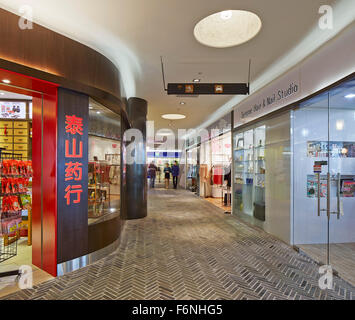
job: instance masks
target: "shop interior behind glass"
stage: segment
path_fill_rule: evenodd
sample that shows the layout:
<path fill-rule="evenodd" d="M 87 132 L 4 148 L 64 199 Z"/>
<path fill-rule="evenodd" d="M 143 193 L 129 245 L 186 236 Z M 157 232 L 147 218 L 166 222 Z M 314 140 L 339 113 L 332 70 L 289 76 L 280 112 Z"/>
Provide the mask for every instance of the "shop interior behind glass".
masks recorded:
<path fill-rule="evenodd" d="M 89 209 L 88 216 L 90 224 L 98 223 L 115 217 L 120 214 L 120 175 L 121 155 L 120 151 L 121 147 L 121 117 L 96 101 L 90 99 L 89 110 L 89 163 L 88 172 L 89 187 L 88 185 Z"/>
<path fill-rule="evenodd" d="M 199 183 L 200 187 L 199 190 L 200 196 L 217 206 L 230 212 L 231 200 L 231 163 L 232 161 L 231 134 L 230 132 L 211 139 L 205 142 L 201 143 L 200 150 Z"/>
<path fill-rule="evenodd" d="M 304 252 L 323 264 L 329 264 L 345 279 L 355 285 L 355 144 L 355 79 L 345 82 L 325 92 L 303 102 L 293 115 L 294 131 L 294 243 Z"/>

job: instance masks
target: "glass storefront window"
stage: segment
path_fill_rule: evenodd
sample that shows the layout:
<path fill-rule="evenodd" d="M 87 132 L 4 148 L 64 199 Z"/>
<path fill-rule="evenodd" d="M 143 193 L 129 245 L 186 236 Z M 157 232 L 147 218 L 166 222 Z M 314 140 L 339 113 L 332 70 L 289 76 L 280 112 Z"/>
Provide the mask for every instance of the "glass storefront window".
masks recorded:
<path fill-rule="evenodd" d="M 112 218 L 118 215 L 120 211 L 120 182 L 121 178 L 120 174 L 121 158 L 121 117 L 95 101 L 90 99 L 89 122 L 89 156 L 88 177 L 89 183 L 88 188 L 89 208 L 88 212 L 89 224 L 96 223 Z"/>
<path fill-rule="evenodd" d="M 225 188 L 230 186 L 230 177 L 232 153 L 231 149 L 231 131 L 222 135 L 215 137 L 210 140 L 201 143 L 200 152 L 200 196 L 206 198 L 212 197 L 213 198 L 224 198 L 224 190 L 227 190 L 229 195 L 230 189 Z M 228 203 L 230 203 L 230 195 L 229 197 Z"/>
<path fill-rule="evenodd" d="M 235 207 L 237 212 L 241 212 L 251 216 L 253 215 L 253 195 L 254 173 L 254 168 L 253 153 L 254 147 L 253 130 L 248 130 L 236 135 L 234 139 L 235 143 L 235 147 L 234 151 L 235 155 Z"/>
<path fill-rule="evenodd" d="M 355 79 L 350 79 L 335 87 L 301 103 L 300 107 L 294 111 L 294 136 L 293 140 L 294 160 L 294 182 L 293 186 L 294 196 L 294 223 L 293 227 L 294 235 L 294 244 L 302 251 L 320 263 L 331 266 L 342 277 L 354 285 L 355 281 L 355 235 L 354 231 L 355 223 L 355 118 Z"/>
<path fill-rule="evenodd" d="M 198 152 L 198 148 L 194 148 L 190 150 L 187 150 L 186 154 L 187 164 L 187 174 L 186 179 L 187 177 L 187 189 L 193 192 L 197 192 L 198 190 L 198 179 L 199 173 Z"/>
<path fill-rule="evenodd" d="M 264 230 L 277 236 L 287 242 L 290 242 L 290 179 L 291 175 L 290 168 L 290 113 L 288 112 L 248 127 L 242 130 L 236 130 L 233 135 L 234 169 L 234 192 L 233 213 L 245 221 L 264 229 Z"/>

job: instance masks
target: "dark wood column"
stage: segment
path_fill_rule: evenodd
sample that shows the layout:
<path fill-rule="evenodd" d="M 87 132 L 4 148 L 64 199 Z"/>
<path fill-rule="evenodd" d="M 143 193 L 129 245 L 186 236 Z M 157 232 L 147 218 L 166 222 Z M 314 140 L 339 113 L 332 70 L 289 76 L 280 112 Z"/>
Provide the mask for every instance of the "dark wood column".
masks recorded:
<path fill-rule="evenodd" d="M 142 161 L 136 161 L 129 165 L 123 155 L 123 170 L 122 175 L 123 179 L 122 192 L 122 218 L 127 220 L 143 218 L 147 216 L 147 176 L 146 153 L 146 129 L 147 107 L 147 101 L 139 98 L 130 98 L 128 101 L 128 117 L 131 123 L 133 129 L 137 129 L 142 133 L 143 139 L 143 143 L 135 144 L 134 158 Z M 123 142 L 124 147 L 133 142 Z"/>

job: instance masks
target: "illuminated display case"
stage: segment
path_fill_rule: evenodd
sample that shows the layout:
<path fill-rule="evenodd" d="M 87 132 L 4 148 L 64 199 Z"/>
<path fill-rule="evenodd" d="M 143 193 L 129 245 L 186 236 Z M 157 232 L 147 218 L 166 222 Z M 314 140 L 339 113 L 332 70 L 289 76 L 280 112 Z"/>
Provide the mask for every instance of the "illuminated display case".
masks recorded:
<path fill-rule="evenodd" d="M 234 136 L 234 159 L 235 163 L 234 168 L 234 207 L 236 211 L 252 216 L 262 221 L 265 221 L 265 176 L 266 172 L 265 153 L 265 126 L 261 126 L 256 128 L 237 133 Z"/>

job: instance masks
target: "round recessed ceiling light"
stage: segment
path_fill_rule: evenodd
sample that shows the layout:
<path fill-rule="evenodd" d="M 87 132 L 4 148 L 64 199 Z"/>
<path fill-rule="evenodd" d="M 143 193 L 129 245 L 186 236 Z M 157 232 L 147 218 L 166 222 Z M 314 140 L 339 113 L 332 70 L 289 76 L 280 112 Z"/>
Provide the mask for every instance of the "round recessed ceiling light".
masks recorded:
<path fill-rule="evenodd" d="M 171 120 L 178 120 L 185 119 L 186 117 L 185 115 L 181 114 L 166 114 L 162 115 L 163 120 L 164 119 Z"/>
<path fill-rule="evenodd" d="M 7 79 L 3 79 L 2 82 L 8 84 L 12 83 L 11 82 L 11 81 Z"/>
<path fill-rule="evenodd" d="M 200 79 L 193 79 L 193 82 L 198 83 L 202 80 Z"/>
<path fill-rule="evenodd" d="M 180 105 L 186 105 L 186 102 L 182 102 L 184 101 L 180 102 Z"/>
<path fill-rule="evenodd" d="M 194 31 L 194 35 L 197 41 L 204 45 L 217 48 L 226 48 L 236 46 L 249 41 L 257 35 L 261 29 L 262 25 L 261 19 L 255 14 L 249 11 L 239 10 L 227 10 L 225 11 L 219 12 L 206 17 L 196 24 Z"/>

